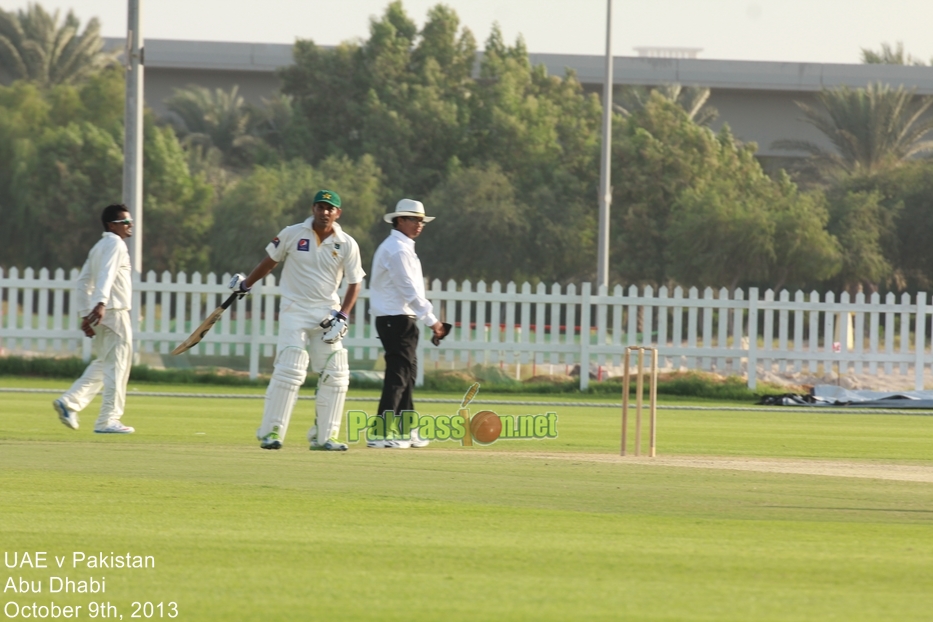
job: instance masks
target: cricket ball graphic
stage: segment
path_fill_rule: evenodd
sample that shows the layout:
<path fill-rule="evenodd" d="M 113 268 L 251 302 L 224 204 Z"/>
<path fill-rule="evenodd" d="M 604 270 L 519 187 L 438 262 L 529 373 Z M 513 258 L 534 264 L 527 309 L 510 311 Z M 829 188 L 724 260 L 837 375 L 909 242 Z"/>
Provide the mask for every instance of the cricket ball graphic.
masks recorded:
<path fill-rule="evenodd" d="M 495 412 L 489 411 L 481 411 L 472 416 L 470 423 L 470 431 L 474 439 L 478 442 L 484 444 L 492 443 L 498 439 L 502 430 L 502 423 L 499 417 Z"/>

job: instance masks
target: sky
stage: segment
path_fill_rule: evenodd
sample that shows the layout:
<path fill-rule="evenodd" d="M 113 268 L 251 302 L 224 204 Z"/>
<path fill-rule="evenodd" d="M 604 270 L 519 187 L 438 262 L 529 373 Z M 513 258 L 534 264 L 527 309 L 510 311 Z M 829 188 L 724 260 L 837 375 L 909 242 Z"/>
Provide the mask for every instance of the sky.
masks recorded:
<path fill-rule="evenodd" d="M 698 58 L 715 59 L 835 63 L 859 63 L 861 48 L 879 49 L 882 42 L 902 42 L 909 53 L 928 63 L 933 59 L 933 0 L 613 0 L 612 50 L 615 56 L 634 56 L 637 46 L 702 48 Z M 146 38 L 271 43 L 292 43 L 296 38 L 311 39 L 320 45 L 332 45 L 350 39 L 367 38 L 370 19 L 383 13 L 390 0 L 142 0 L 143 34 Z M 494 23 L 499 23 L 507 42 L 523 35 L 530 53 L 605 55 L 606 0 L 446 0 L 482 45 Z M 82 23 L 95 16 L 101 20 L 104 36 L 123 37 L 126 29 L 126 0 L 39 0 L 46 10 L 73 10 Z M 435 0 L 405 0 L 403 4 L 409 15 L 421 26 L 429 8 L 439 3 Z M 28 0 L 0 0 L 0 7 L 8 11 L 25 8 Z"/>

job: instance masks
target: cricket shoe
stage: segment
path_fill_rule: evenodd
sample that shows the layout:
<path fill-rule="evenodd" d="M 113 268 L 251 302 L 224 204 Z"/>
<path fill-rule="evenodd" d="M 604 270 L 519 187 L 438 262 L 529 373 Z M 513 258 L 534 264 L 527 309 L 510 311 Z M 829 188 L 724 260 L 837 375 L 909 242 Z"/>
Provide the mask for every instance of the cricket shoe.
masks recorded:
<path fill-rule="evenodd" d="M 320 445 L 316 439 L 311 440 L 309 449 L 313 451 L 348 451 L 348 445 L 340 442 L 336 438 L 331 438 Z"/>
<path fill-rule="evenodd" d="M 411 438 L 410 443 L 411 448 L 423 448 L 428 446 L 429 442 L 427 439 L 423 439 L 419 434 L 417 429 L 413 429 L 411 434 Z"/>
<path fill-rule="evenodd" d="M 105 427 L 93 430 L 95 433 L 102 434 L 130 434 L 135 432 L 135 428 L 124 425 L 118 421 L 110 421 Z"/>
<path fill-rule="evenodd" d="M 263 437 L 260 441 L 260 446 L 262 449 L 273 450 L 278 450 L 282 448 L 282 443 L 278 434 L 274 432 L 272 432 Z"/>
<path fill-rule="evenodd" d="M 412 445 L 411 441 L 407 439 L 377 439 L 367 440 L 367 447 L 372 448 L 406 449 L 410 448 Z"/>
<path fill-rule="evenodd" d="M 411 445 L 409 440 L 405 439 L 392 439 L 374 438 L 367 441 L 367 448 L 373 448 L 408 449 Z"/>
<path fill-rule="evenodd" d="M 52 402 L 53 406 L 57 413 L 61 422 L 68 427 L 75 430 L 79 429 L 79 423 L 77 413 L 70 411 L 60 398 Z"/>

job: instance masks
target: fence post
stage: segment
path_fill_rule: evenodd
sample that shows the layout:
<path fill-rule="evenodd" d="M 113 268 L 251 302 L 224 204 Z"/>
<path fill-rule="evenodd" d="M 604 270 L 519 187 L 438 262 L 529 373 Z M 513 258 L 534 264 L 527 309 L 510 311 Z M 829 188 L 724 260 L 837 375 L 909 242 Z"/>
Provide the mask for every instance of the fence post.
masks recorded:
<path fill-rule="evenodd" d="M 263 287 L 265 280 L 264 278 L 254 285 L 250 301 L 251 305 L 251 310 L 249 326 L 250 351 L 249 360 L 249 375 L 250 379 L 256 379 L 258 376 L 260 352 L 261 347 L 260 342 L 260 335 L 261 315 Z"/>
<path fill-rule="evenodd" d="M 140 354 L 142 346 L 142 342 L 140 338 L 141 328 L 140 318 L 141 312 L 141 284 L 142 276 L 139 272 L 134 270 L 131 276 L 132 281 L 131 298 L 132 296 L 130 318 L 133 337 L 132 356 L 132 363 L 139 366 L 141 358 Z"/>
<path fill-rule="evenodd" d="M 426 331 L 423 322 L 416 319 L 416 324 L 418 331 L 418 343 L 416 351 L 416 371 L 415 386 L 419 387 L 423 386 L 424 382 L 425 360 L 429 353 L 427 349 L 427 344 L 430 338 L 426 338 Z M 436 302 L 435 309 L 437 317 L 441 317 L 441 300 L 437 300 L 443 291 L 443 285 L 437 278 L 433 281 L 425 284 L 426 296 L 428 299 Z"/>
<path fill-rule="evenodd" d="M 747 387 L 752 390 L 756 389 L 757 375 L 757 343 L 758 321 L 758 309 L 759 295 L 757 287 L 752 287 L 749 291 L 748 307 L 749 311 L 748 328 L 748 344 L 749 342 L 747 357 Z"/>
<path fill-rule="evenodd" d="M 588 387 L 589 377 L 591 304 L 591 283 L 583 283 L 582 290 L 581 310 L 580 373 L 580 389 L 585 391 Z"/>
<path fill-rule="evenodd" d="M 926 292 L 917 292 L 917 308 L 915 324 L 915 390 L 922 390 L 924 385 L 925 353 L 925 344 L 926 340 L 925 333 L 926 303 Z"/>
<path fill-rule="evenodd" d="M 425 345 L 429 340 L 426 336 L 426 331 L 423 322 L 416 320 L 418 329 L 419 336 L 416 357 L 416 371 L 415 386 L 420 387 L 424 386 L 424 375 L 425 367 L 424 362 L 429 353 Z"/>
<path fill-rule="evenodd" d="M 79 314 L 81 310 L 76 308 L 77 298 L 75 294 L 75 283 L 80 273 L 73 269 L 71 274 L 72 280 L 70 313 L 71 317 L 69 323 L 70 326 L 80 329 L 82 321 Z M 82 356 L 83 362 L 90 362 L 92 354 L 92 340 L 86 337 L 82 332 L 80 338 Z M 76 321 L 76 325 L 71 323 Z"/>
<path fill-rule="evenodd" d="M 6 286 L 7 298 L 8 302 L 6 319 L 7 319 L 5 328 L 8 335 L 13 335 L 17 329 L 16 318 L 17 318 L 18 304 L 16 293 L 12 281 L 18 276 L 18 269 L 14 267 L 7 271 L 6 276 L 11 282 Z M 8 336 L 6 339 L 6 348 L 12 352 L 16 346 L 14 337 Z M 0 268 L 0 276 L 3 276 L 2 268 Z M 0 321 L 0 327 L 2 327 L 2 321 Z"/>

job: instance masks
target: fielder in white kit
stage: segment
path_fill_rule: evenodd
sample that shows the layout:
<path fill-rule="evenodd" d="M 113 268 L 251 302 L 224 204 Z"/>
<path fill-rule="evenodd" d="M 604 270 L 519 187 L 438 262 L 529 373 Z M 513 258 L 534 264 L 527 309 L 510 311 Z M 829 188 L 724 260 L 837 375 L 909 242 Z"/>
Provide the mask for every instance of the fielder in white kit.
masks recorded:
<path fill-rule="evenodd" d="M 230 284 L 230 288 L 244 295 L 281 262 L 285 261 L 280 282 L 281 298 L 277 350 L 273 373 L 265 396 L 263 418 L 257 433 L 261 448 L 274 450 L 282 447 L 299 390 L 305 380 L 310 359 L 312 369 L 320 374 L 316 396 L 316 421 L 307 435 L 311 450 L 346 451 L 349 446 L 338 441 L 338 437 L 349 380 L 348 357 L 341 340 L 346 333 L 348 316 L 356 302 L 365 272 L 362 268 L 358 244 L 337 225 L 341 212 L 341 198 L 334 192 L 322 189 L 314 196 L 313 215 L 302 223 L 286 227 L 266 248 L 267 256 L 247 276 L 236 274 Z M 341 304 L 337 290 L 344 276 L 349 284 Z"/>
<path fill-rule="evenodd" d="M 94 428 L 94 432 L 125 434 L 135 432 L 134 428 L 122 424 L 132 353 L 132 331 L 130 317 L 132 294 L 131 263 L 125 240 L 132 235 L 132 220 L 126 205 L 114 204 L 104 208 L 101 218 L 105 233 L 90 251 L 77 281 L 75 306 L 83 319 L 81 327 L 85 335 L 93 339 L 92 351 L 96 357 L 69 390 L 53 403 L 60 420 L 66 426 L 77 430 L 79 426 L 78 413 L 86 407 L 103 387 L 101 411 Z"/>

